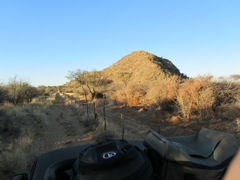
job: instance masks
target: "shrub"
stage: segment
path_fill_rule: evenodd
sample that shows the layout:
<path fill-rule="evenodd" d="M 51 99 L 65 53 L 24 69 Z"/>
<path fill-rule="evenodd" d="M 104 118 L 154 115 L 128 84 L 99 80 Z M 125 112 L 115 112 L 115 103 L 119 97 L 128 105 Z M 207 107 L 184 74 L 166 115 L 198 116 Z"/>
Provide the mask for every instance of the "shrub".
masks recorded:
<path fill-rule="evenodd" d="M 23 104 L 24 102 L 28 102 L 27 103 L 31 102 L 33 98 L 38 96 L 38 92 L 36 88 L 34 87 L 33 87 L 27 83 L 22 81 L 19 81 L 15 78 L 13 78 L 5 87 L 5 88 L 7 92 L 7 100 L 14 105 Z"/>
<path fill-rule="evenodd" d="M 127 105 L 127 96 L 124 90 L 118 90 L 110 97 L 115 100 L 116 100 L 118 106 L 118 104 L 124 105 Z"/>
<path fill-rule="evenodd" d="M 47 107 L 49 106 L 35 105 L 31 104 L 33 105 L 19 106 L 11 106 L 5 107 L 1 110 L 0 111 L 0 132 L 2 133 L 6 133 L 9 135 L 17 135 L 17 136 L 21 133 L 22 129 L 30 128 L 31 130 L 37 134 L 41 134 L 42 133 L 42 129 L 46 126 L 47 121 L 47 117 L 46 115 L 48 110 Z"/>
<path fill-rule="evenodd" d="M 213 86 L 214 94 L 216 98 L 215 100 L 214 107 L 215 109 L 222 105 L 226 105 L 235 103 L 240 97 L 240 84 L 239 82 L 231 81 L 227 79 L 221 79 L 223 80 L 215 81 L 214 80 Z"/>
<path fill-rule="evenodd" d="M 124 90 L 126 95 L 127 105 L 132 106 L 139 106 L 143 104 L 145 97 L 145 96 L 147 93 L 147 88 L 149 88 L 145 85 L 141 84 L 134 84 L 127 86 Z"/>
<path fill-rule="evenodd" d="M 18 136 L 17 140 L 15 135 L 14 137 L 15 141 L 12 141 L 10 137 L 8 135 L 7 138 L 8 138 L 6 142 L 0 142 L 0 171 L 1 179 L 6 178 L 11 175 L 18 173 L 25 172 L 30 172 L 33 163 L 36 158 L 40 153 L 41 149 L 40 148 L 38 148 L 42 146 L 42 142 L 40 140 L 36 139 L 35 133 L 32 129 L 28 128 L 23 128 L 18 126 L 18 129 L 22 129 Z M 11 140 L 11 144 L 8 143 L 9 140 Z"/>
<path fill-rule="evenodd" d="M 20 130 L 20 129 L 16 127 L 11 117 L 6 110 L 1 109 L 0 112 L 0 132 L 1 134 L 5 134 L 12 135 L 19 134 Z"/>
<path fill-rule="evenodd" d="M 3 86 L 0 85 L 0 104 L 4 102 L 6 100 L 7 94 L 7 93 Z"/>
<path fill-rule="evenodd" d="M 235 103 L 235 104 L 222 105 L 218 107 L 217 111 L 215 111 L 216 116 L 222 120 L 223 120 L 227 121 L 225 120 L 233 121 L 238 118 L 240 117 L 240 105 L 239 103 Z"/>
<path fill-rule="evenodd" d="M 198 76 L 200 77 L 184 80 L 186 81 L 182 83 L 179 88 L 177 99 L 181 112 L 184 118 L 189 119 L 192 114 L 195 113 L 196 115 L 200 115 L 201 118 L 206 118 L 212 115 L 212 106 L 214 102 L 214 98 L 212 84 L 211 77 L 209 76 Z"/>
<path fill-rule="evenodd" d="M 39 154 L 41 150 L 40 148 L 42 144 L 41 140 L 36 139 L 39 134 L 43 133 L 43 128 L 46 124 L 47 118 L 46 114 L 48 111 L 48 106 L 45 106 L 33 104 L 24 106 L 5 106 L 0 109 L 0 134 L 4 137 L 4 141 L 0 143 L 0 173 L 1 179 L 6 179 L 11 175 L 17 173 L 25 172 L 29 172 L 33 163 L 35 159 Z M 14 142 L 13 139 L 17 139 Z M 11 142 L 11 144 L 8 143 Z"/>
<path fill-rule="evenodd" d="M 26 172 L 30 172 L 31 167 L 35 159 L 39 154 L 39 149 L 37 146 L 37 144 L 33 144 L 33 140 L 32 137 L 24 136 L 26 137 L 20 137 L 15 143 L 12 147 L 12 148 L 5 151 L 0 154 L 0 171 L 7 176 L 8 175 L 12 175 L 17 173 Z"/>
<path fill-rule="evenodd" d="M 1 171 L 5 174 L 9 174 L 11 173 L 13 174 L 20 170 L 20 171 L 24 171 L 25 169 L 23 164 L 24 164 L 25 160 L 25 156 L 24 152 L 21 149 L 17 148 L 12 149 L 14 150 L 2 152 L 0 155 L 0 167 Z"/>
<path fill-rule="evenodd" d="M 215 101 L 213 105 L 213 110 L 216 116 L 221 119 L 224 120 L 234 120 L 234 119 L 239 117 L 240 115 L 240 104 L 239 106 L 240 100 L 239 102 L 240 96 L 240 84 L 239 79 L 235 79 L 239 76 L 235 76 L 228 78 L 222 78 L 216 79 L 213 83 L 213 87 L 215 99 Z"/>
<path fill-rule="evenodd" d="M 170 76 L 167 75 L 163 76 L 161 81 L 160 81 L 156 84 L 152 86 L 151 87 L 147 94 L 147 98 L 153 100 L 151 101 L 157 104 L 162 108 L 168 111 L 173 111 L 173 106 L 177 105 L 176 104 L 176 101 L 179 83 L 180 80 L 179 77 L 175 76 Z"/>

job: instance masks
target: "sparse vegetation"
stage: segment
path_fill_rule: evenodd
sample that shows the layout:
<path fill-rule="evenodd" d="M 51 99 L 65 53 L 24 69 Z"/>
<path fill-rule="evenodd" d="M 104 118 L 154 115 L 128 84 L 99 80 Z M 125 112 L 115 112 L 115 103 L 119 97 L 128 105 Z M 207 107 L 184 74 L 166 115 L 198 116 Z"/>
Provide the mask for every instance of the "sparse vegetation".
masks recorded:
<path fill-rule="evenodd" d="M 119 76 L 120 80 L 124 83 L 125 87 L 129 84 L 128 83 L 130 80 L 133 74 L 130 72 L 119 72 Z"/>
<path fill-rule="evenodd" d="M 68 78 L 73 80 L 63 86 L 55 87 L 40 86 L 37 88 L 33 87 L 27 83 L 14 78 L 7 85 L 0 84 L 0 133 L 2 137 L 0 140 L 0 176 L 3 177 L 22 171 L 29 171 L 31 165 L 35 157 L 40 153 L 48 150 L 47 147 L 58 148 L 71 144 L 78 137 L 80 142 L 82 139 L 95 140 L 107 137 L 121 137 L 122 128 L 121 130 L 120 112 L 131 117 L 126 122 L 126 137 L 134 139 L 138 135 L 142 138 L 147 127 L 168 135 L 183 135 L 192 133 L 201 126 L 205 126 L 219 130 L 232 131 L 235 135 L 239 136 L 240 132 L 239 128 L 240 108 L 240 86 L 239 75 L 234 75 L 227 78 L 216 79 L 210 76 L 200 76 L 193 78 L 188 78 L 177 69 L 170 61 L 142 51 L 138 51 L 124 57 L 112 66 L 101 71 L 88 71 L 78 70 L 74 72 L 70 72 Z M 100 108 L 96 110 L 101 117 L 102 113 L 102 107 L 107 108 L 110 112 L 107 117 L 108 123 L 107 132 L 103 132 L 103 120 L 100 116 L 97 123 L 94 118 L 92 102 L 97 103 Z M 107 98 L 103 100 L 97 99 L 97 97 Z"/>
<path fill-rule="evenodd" d="M 1 170 L 0 174 L 4 174 L 9 176 L 20 172 L 28 172 L 29 174 L 32 165 L 34 161 L 39 154 L 40 152 L 38 148 L 39 144 L 33 142 L 34 139 L 28 135 L 28 136 L 19 137 L 16 141 L 9 146 L 7 150 L 2 151 L 0 154 L 0 170 Z M 4 178 L 4 175 L 0 177 Z"/>
<path fill-rule="evenodd" d="M 0 113 L 0 132 L 2 137 L 4 137 L 1 142 L 0 155 L 0 174 L 11 175 L 15 173 L 24 172 L 29 172 L 31 166 L 36 157 L 42 151 L 40 147 L 42 143 L 40 140 L 40 138 L 43 134 L 46 127 L 47 120 L 46 116 L 47 112 L 47 107 L 40 105 L 29 104 L 24 106 L 5 106 L 1 108 Z M 5 178 L 3 175 L 1 177 Z"/>

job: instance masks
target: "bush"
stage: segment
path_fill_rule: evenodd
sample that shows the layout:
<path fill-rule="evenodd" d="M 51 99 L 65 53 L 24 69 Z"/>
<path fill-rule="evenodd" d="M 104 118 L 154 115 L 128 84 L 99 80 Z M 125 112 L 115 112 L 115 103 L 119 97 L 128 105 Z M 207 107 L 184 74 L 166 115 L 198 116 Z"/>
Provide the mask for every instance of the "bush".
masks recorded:
<path fill-rule="evenodd" d="M 5 107 L 4 106 L 2 110 L 0 110 L 0 132 L 2 133 L 6 133 L 10 135 L 19 135 L 23 129 L 29 128 L 30 129 L 37 134 L 38 134 L 42 133 L 42 129 L 46 126 L 47 120 L 47 116 L 46 116 L 48 109 L 47 111 L 47 106 L 37 105 L 30 104 L 32 105 L 20 106 L 11 106 Z"/>
<path fill-rule="evenodd" d="M 222 80 L 213 82 L 214 94 L 216 98 L 215 100 L 214 107 L 215 109 L 221 106 L 222 105 L 228 105 L 233 104 L 238 101 L 238 100 L 240 97 L 240 83 L 238 82 L 232 81 L 225 79 Z"/>
<path fill-rule="evenodd" d="M 225 120 L 233 121 L 238 118 L 240 118 L 240 103 L 234 103 L 236 104 L 223 105 L 219 106 L 217 110 L 218 111 L 215 111 L 216 116 L 222 120 L 223 120 L 227 121 Z"/>
<path fill-rule="evenodd" d="M 17 173 L 25 172 L 29 172 L 34 161 L 37 155 L 39 155 L 41 142 L 36 139 L 38 135 L 42 133 L 46 122 L 46 109 L 41 106 L 37 105 L 30 105 L 26 106 L 12 106 L 4 107 L 0 112 L 0 131 L 1 135 L 5 137 L 0 146 L 0 172 L 1 180 L 8 176 Z"/>
<path fill-rule="evenodd" d="M 235 78 L 229 77 L 231 78 L 226 78 L 216 79 L 213 83 L 213 87 L 215 99 L 215 101 L 213 105 L 213 110 L 217 118 L 219 118 L 223 120 L 233 120 L 236 118 L 240 117 L 240 104 L 239 106 L 240 100 L 239 102 L 240 96 L 240 82 Z"/>
<path fill-rule="evenodd" d="M 26 172 L 30 172 L 31 167 L 34 161 L 39 154 L 39 149 L 37 144 L 33 144 L 33 137 L 29 136 L 25 136 L 18 138 L 12 147 L 7 150 L 3 151 L 0 155 L 0 172 L 6 176 L 12 175 L 17 173 Z"/>
<path fill-rule="evenodd" d="M 7 174 L 12 174 L 17 173 L 18 170 L 22 171 L 26 170 L 25 169 L 23 165 L 25 161 L 25 152 L 18 148 L 14 148 L 13 150 L 9 151 L 2 152 L 0 156 L 0 168 L 2 172 L 2 173 Z"/>
<path fill-rule="evenodd" d="M 212 84 L 211 77 L 207 76 L 199 76 L 199 77 L 192 79 L 188 79 L 180 85 L 178 93 L 177 100 L 179 107 L 184 118 L 189 119 L 191 115 L 196 114 L 196 115 L 200 115 L 201 118 L 207 118 L 213 115 L 212 108 L 214 101 L 213 89 Z"/>
<path fill-rule="evenodd" d="M 138 106 L 143 104 L 144 102 L 145 96 L 147 93 L 147 86 L 142 84 L 133 84 L 129 85 L 123 89 L 116 91 L 114 95 L 113 94 L 114 99 L 122 104 L 132 106 Z"/>
<path fill-rule="evenodd" d="M 16 127 L 11 117 L 6 110 L 1 109 L 0 112 L 0 132 L 1 134 L 14 135 L 19 134 L 20 130 L 20 129 Z"/>
<path fill-rule="evenodd" d="M 3 86 L 0 86 L 0 104 L 4 102 L 6 100 L 7 94 L 7 93 Z"/>
<path fill-rule="evenodd" d="M 34 87 L 33 87 L 27 83 L 22 81 L 19 81 L 15 78 L 14 77 L 5 87 L 5 88 L 7 92 L 7 99 L 10 103 L 14 105 L 23 104 L 24 102 L 28 103 L 32 101 L 33 98 L 38 96 L 38 92 L 36 88 Z"/>
<path fill-rule="evenodd" d="M 160 81 L 156 84 L 151 86 L 150 90 L 147 93 L 147 97 L 149 100 L 150 98 L 153 103 L 158 104 L 161 108 L 171 112 L 174 111 L 174 106 L 176 106 L 176 101 L 179 84 L 180 79 L 176 76 L 169 76 L 165 75 L 162 79 L 161 81 Z"/>
<path fill-rule="evenodd" d="M 123 105 L 127 105 L 127 98 L 126 93 L 122 90 L 117 90 L 111 97 L 114 101 L 115 99 L 117 103 L 115 104 L 119 105 L 119 104 Z"/>

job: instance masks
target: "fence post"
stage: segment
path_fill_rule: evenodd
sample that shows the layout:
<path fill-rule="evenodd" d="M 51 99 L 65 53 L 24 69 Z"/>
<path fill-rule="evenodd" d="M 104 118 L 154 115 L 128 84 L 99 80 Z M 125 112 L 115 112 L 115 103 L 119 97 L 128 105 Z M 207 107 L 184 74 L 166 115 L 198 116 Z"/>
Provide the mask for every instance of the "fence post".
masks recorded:
<path fill-rule="evenodd" d="M 96 103 L 94 101 L 94 112 L 95 122 L 97 125 L 98 121 L 98 116 L 96 107 Z"/>
<path fill-rule="evenodd" d="M 124 124 L 123 114 L 121 112 L 121 117 L 122 131 L 122 141 L 124 138 L 124 127 L 125 129 Z"/>
<path fill-rule="evenodd" d="M 87 117 L 89 115 L 88 102 L 87 100 L 86 102 L 87 113 Z"/>
<path fill-rule="evenodd" d="M 104 132 L 106 135 L 106 117 L 105 106 L 105 104 L 103 108 L 103 112 L 104 126 Z"/>
<path fill-rule="evenodd" d="M 86 106 L 85 108 L 85 103 L 82 103 L 82 110 L 84 114 L 86 113 L 85 110 Z"/>

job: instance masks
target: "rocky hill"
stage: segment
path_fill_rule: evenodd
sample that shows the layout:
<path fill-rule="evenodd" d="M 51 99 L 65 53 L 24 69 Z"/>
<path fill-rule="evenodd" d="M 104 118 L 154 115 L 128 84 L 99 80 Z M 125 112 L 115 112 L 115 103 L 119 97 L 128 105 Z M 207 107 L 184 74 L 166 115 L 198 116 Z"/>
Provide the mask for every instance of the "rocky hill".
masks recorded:
<path fill-rule="evenodd" d="M 156 97 L 158 97 L 161 90 L 164 87 L 165 94 L 169 94 L 169 92 L 172 92 L 175 87 L 175 82 L 178 77 L 183 78 L 186 76 L 179 71 L 179 70 L 170 60 L 162 58 L 150 53 L 143 51 L 135 51 L 125 56 L 119 60 L 111 66 L 102 70 L 103 77 L 111 83 L 103 86 L 90 85 L 92 89 L 97 92 L 103 93 L 112 99 L 119 101 L 128 101 L 128 99 L 138 99 L 136 104 L 143 104 L 139 102 L 143 102 L 150 101 L 149 105 L 156 101 Z M 67 90 L 65 92 L 76 92 L 75 88 L 79 86 L 77 82 L 73 80 L 64 85 Z M 170 80 L 170 76 L 176 76 L 175 79 Z M 77 92 L 82 92 L 81 87 Z M 169 90 L 165 89 L 167 85 L 169 88 Z M 89 87 L 84 88 L 88 91 Z M 88 96 L 91 92 L 87 92 Z"/>
<path fill-rule="evenodd" d="M 130 75 L 129 78 L 130 84 L 134 82 L 135 83 L 142 83 L 152 81 L 157 81 L 161 79 L 163 75 L 176 75 L 181 77 L 185 77 L 184 76 L 179 70 L 170 60 L 159 57 L 144 51 L 136 51 L 125 56 L 111 66 L 103 70 L 104 74 L 106 74 L 107 77 L 115 82 L 117 81 L 121 81 L 121 76 L 122 76 L 127 73 Z"/>

